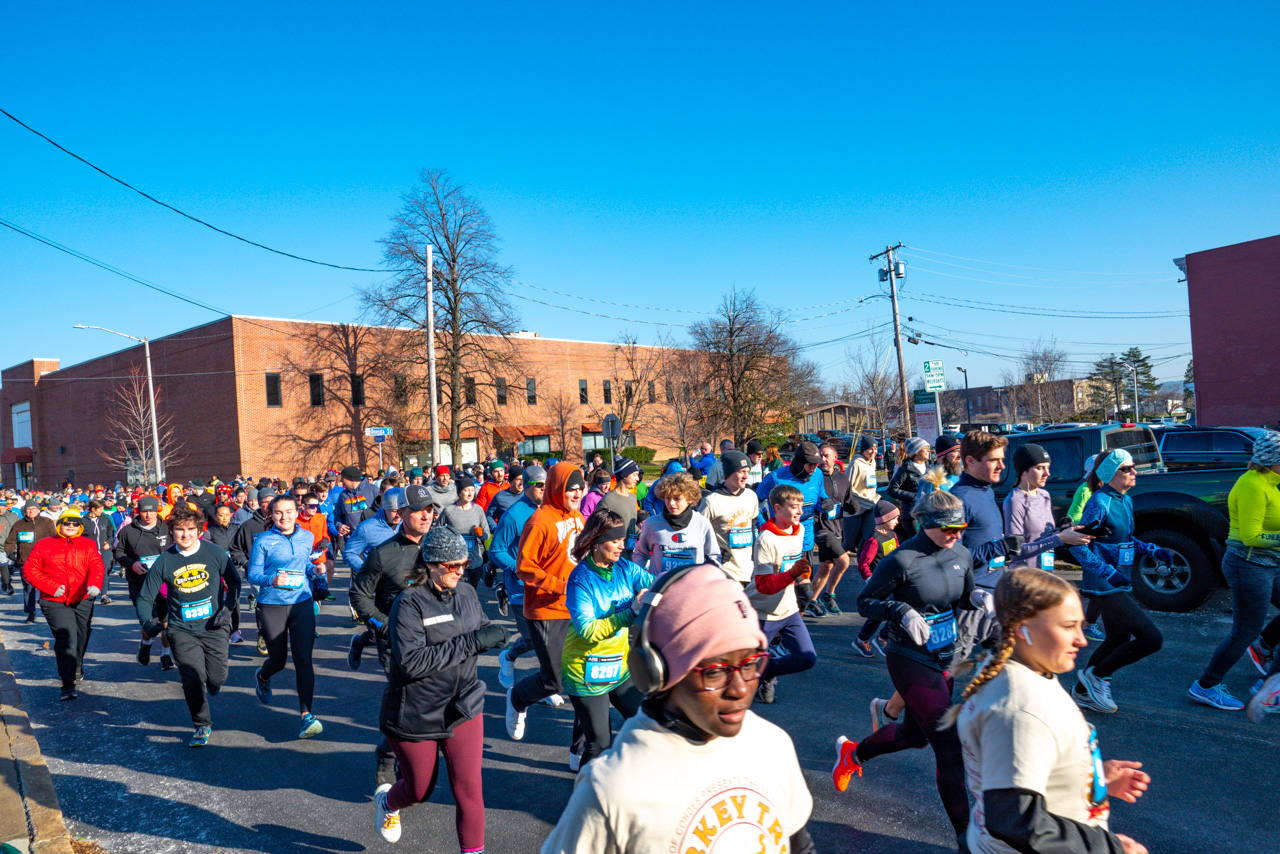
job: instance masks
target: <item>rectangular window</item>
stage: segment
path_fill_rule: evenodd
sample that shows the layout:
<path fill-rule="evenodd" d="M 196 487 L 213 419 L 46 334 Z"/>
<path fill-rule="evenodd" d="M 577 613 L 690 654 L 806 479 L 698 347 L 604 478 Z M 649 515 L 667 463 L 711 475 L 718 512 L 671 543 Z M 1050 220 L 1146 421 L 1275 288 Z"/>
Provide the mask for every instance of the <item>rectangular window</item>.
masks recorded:
<path fill-rule="evenodd" d="M 503 406 L 507 405 L 507 382 L 505 378 L 497 378 L 495 382 L 495 387 L 496 403 Z"/>
<path fill-rule="evenodd" d="M 652 404 L 656 402 L 656 390 L 654 381 L 649 381 L 647 385 L 648 402 Z"/>
<path fill-rule="evenodd" d="M 353 374 L 351 377 L 351 402 L 354 407 L 363 407 L 365 404 L 365 398 L 364 381 L 363 377 Z"/>
<path fill-rule="evenodd" d="M 323 407 L 325 403 L 323 374 L 313 373 L 308 376 L 309 382 L 310 404 L 313 407 Z"/>
<path fill-rule="evenodd" d="M 33 447 L 31 426 L 30 401 L 11 405 L 11 424 L 14 447 Z"/>
<path fill-rule="evenodd" d="M 550 453 L 550 436 L 546 435 L 529 436 L 523 441 L 517 443 L 517 454 L 544 453 Z"/>
<path fill-rule="evenodd" d="M 477 401 L 476 384 L 475 378 L 467 375 L 464 379 L 464 398 L 466 405 L 475 406 Z"/>
<path fill-rule="evenodd" d="M 606 404 L 612 404 L 612 395 L 611 380 L 603 380 L 603 402 Z"/>
<path fill-rule="evenodd" d="M 666 404 L 675 404 L 674 384 L 670 381 L 664 381 L 665 391 Z"/>
<path fill-rule="evenodd" d="M 398 374 L 393 376 L 393 400 L 395 405 L 400 406 L 406 406 L 409 401 L 409 385 L 407 377 L 403 375 Z"/>
<path fill-rule="evenodd" d="M 537 404 L 536 380 L 533 378 L 528 378 L 526 381 L 526 404 L 532 406 Z"/>
<path fill-rule="evenodd" d="M 273 408 L 282 407 L 281 383 L 279 373 L 266 373 L 266 405 Z"/>
<path fill-rule="evenodd" d="M 624 399 L 627 404 L 631 403 L 633 399 L 633 381 L 624 381 Z"/>
<path fill-rule="evenodd" d="M 584 379 L 579 381 L 579 400 L 580 404 L 589 404 L 588 381 Z"/>

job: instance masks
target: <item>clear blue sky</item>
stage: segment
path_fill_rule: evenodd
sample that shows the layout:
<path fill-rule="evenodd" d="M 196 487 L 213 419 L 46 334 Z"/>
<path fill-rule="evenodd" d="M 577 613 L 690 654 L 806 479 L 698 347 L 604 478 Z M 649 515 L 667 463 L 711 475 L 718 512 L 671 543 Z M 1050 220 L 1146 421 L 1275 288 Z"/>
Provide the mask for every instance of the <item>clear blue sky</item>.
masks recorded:
<path fill-rule="evenodd" d="M 447 167 L 485 203 L 503 240 L 503 258 L 527 284 L 622 303 L 711 311 L 727 286 L 754 288 L 767 303 L 797 307 L 860 297 L 880 287 L 866 256 L 898 240 L 941 255 L 915 252 L 905 288 L 1011 306 L 1128 311 L 1187 307 L 1175 256 L 1280 232 L 1280 54 L 1274 43 L 1280 9 L 1273 3 L 1237 4 L 1006 4 L 522 4 L 97 4 L 10 5 L 0 35 L 0 105 L 72 150 L 166 201 L 228 229 L 290 252 L 353 266 L 380 266 L 378 238 L 421 167 Z M 0 217 L 152 281 L 238 313 L 348 321 L 359 314 L 351 288 L 377 275 L 330 270 L 271 255 L 196 226 L 116 185 L 0 116 Z M 156 337 L 214 318 L 0 228 L 0 274 L 5 306 L 4 366 L 38 355 L 72 363 L 118 348 L 119 338 L 70 329 L 78 321 Z M 1137 342 L 1159 359 L 1190 350 L 1187 318 L 1106 321 L 1035 317 L 903 300 L 903 314 L 953 331 L 954 340 L 1016 352 L 1024 339 L 1055 335 L 1081 361 Z M 547 336 L 611 340 L 629 325 L 516 300 L 527 328 Z M 803 342 L 825 342 L 887 318 L 886 301 L 792 325 Z M 996 382 L 1004 362 L 990 356 L 908 345 L 907 358 L 968 365 L 974 385 Z M 688 316 L 549 297 L 569 307 L 649 320 L 687 322 Z M 832 379 L 841 374 L 843 343 L 812 349 Z M 1185 356 L 1158 366 L 1158 379 L 1181 378 Z M 659 327 L 630 324 L 645 341 Z"/>

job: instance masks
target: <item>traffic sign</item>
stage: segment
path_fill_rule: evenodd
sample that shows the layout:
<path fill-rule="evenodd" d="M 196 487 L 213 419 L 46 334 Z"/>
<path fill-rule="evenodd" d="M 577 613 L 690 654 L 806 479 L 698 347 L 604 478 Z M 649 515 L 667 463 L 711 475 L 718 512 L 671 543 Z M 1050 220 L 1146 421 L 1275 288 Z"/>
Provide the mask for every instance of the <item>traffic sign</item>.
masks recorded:
<path fill-rule="evenodd" d="M 375 443 L 380 444 L 385 442 L 388 436 L 385 435 L 379 434 L 374 436 Z"/>
<path fill-rule="evenodd" d="M 943 360 L 928 360 L 924 362 L 924 386 L 926 391 L 940 391 L 946 388 Z"/>
<path fill-rule="evenodd" d="M 393 429 L 388 427 L 368 427 L 364 430 L 366 435 L 376 437 L 385 437 L 393 435 Z"/>
<path fill-rule="evenodd" d="M 612 441 L 618 439 L 621 433 L 621 422 L 619 417 L 615 414 L 610 413 L 603 418 L 601 424 L 603 438 L 608 441 Z"/>

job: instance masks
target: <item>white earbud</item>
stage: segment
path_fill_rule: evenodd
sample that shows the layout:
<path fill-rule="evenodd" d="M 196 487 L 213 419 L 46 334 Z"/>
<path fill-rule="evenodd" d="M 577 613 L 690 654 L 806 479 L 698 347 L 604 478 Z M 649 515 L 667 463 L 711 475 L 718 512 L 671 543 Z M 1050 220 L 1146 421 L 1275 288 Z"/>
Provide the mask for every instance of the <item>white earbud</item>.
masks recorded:
<path fill-rule="evenodd" d="M 1019 628 L 1024 639 L 1028 645 L 1034 645 L 1032 640 L 1030 637 L 1027 627 L 1024 625 Z"/>

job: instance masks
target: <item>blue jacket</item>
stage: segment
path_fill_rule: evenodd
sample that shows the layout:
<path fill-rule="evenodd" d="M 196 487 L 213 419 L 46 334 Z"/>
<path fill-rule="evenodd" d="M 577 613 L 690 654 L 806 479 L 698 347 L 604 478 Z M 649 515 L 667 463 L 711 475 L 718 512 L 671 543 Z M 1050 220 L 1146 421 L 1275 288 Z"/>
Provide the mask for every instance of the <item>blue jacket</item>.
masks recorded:
<path fill-rule="evenodd" d="M 707 454 L 691 460 L 691 468 L 697 469 L 700 473 L 697 477 L 704 477 L 708 475 L 717 458 L 712 454 Z"/>
<path fill-rule="evenodd" d="M 768 503 L 768 497 L 774 486 L 785 483 L 795 487 L 800 490 L 804 498 L 804 503 L 800 521 L 804 528 L 803 551 L 810 551 L 814 546 L 814 516 L 823 500 L 828 497 L 825 489 L 824 478 L 821 470 L 817 470 L 805 481 L 799 480 L 791 471 L 789 467 L 784 466 L 766 474 L 756 489 L 756 494 L 761 502 L 760 518 L 761 524 L 771 516 L 772 510 Z"/>
<path fill-rule="evenodd" d="M 489 524 L 490 531 L 496 531 L 497 525 L 501 517 L 509 508 L 523 497 L 523 493 L 512 493 L 509 488 L 504 488 L 493 496 L 485 513 Z"/>
<path fill-rule="evenodd" d="M 522 496 L 505 511 L 493 535 L 489 551 L 489 556 L 495 567 L 502 572 L 504 584 L 509 600 L 513 604 L 523 604 L 523 584 L 516 571 L 519 554 L 519 544 L 524 527 L 537 509 L 537 505 L 526 496 Z"/>
<path fill-rule="evenodd" d="M 994 588 L 1006 563 L 1006 551 L 1001 539 L 1005 536 L 1003 516 L 994 494 L 992 484 L 981 481 L 963 473 L 957 482 L 950 490 L 951 494 L 962 500 L 965 520 L 967 526 L 962 537 L 962 543 L 973 557 L 973 573 L 976 586 L 987 589 Z"/>
<path fill-rule="evenodd" d="M 380 512 L 361 523 L 349 537 L 343 549 L 343 557 L 354 576 L 361 568 L 370 552 L 392 537 L 398 528 L 387 523 L 384 512 Z"/>
<path fill-rule="evenodd" d="M 1070 551 L 1083 568 L 1082 591 L 1087 595 L 1105 595 L 1132 590 L 1131 573 L 1138 554 L 1154 557 L 1158 547 L 1133 538 L 1134 518 L 1131 498 L 1105 485 L 1088 500 L 1080 520 L 1083 526 L 1102 520 L 1112 531 L 1111 535 L 1103 539 L 1095 539 L 1089 545 L 1072 547 Z"/>
<path fill-rule="evenodd" d="M 296 526 L 293 534 L 287 537 L 274 528 L 269 529 L 254 539 L 247 571 L 248 579 L 259 588 L 257 600 L 262 605 L 291 605 L 312 599 L 311 582 L 314 566 L 310 557 L 314 544 L 312 532 Z M 289 587 L 275 587 L 274 580 L 282 572 L 289 577 Z"/>
<path fill-rule="evenodd" d="M 566 638 L 562 654 L 563 678 L 567 693 L 576 696 L 589 696 L 608 692 L 627 678 L 628 629 L 636 618 L 631 606 L 636 595 L 653 584 L 654 576 L 627 559 L 621 558 L 607 570 L 598 570 L 586 558 L 571 572 L 566 587 L 565 604 L 570 616 L 571 629 Z M 587 680 L 588 656 L 619 659 L 609 665 L 612 669 L 607 681 L 600 679 Z"/>

